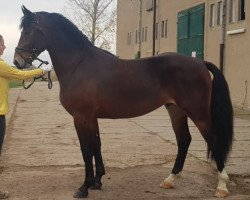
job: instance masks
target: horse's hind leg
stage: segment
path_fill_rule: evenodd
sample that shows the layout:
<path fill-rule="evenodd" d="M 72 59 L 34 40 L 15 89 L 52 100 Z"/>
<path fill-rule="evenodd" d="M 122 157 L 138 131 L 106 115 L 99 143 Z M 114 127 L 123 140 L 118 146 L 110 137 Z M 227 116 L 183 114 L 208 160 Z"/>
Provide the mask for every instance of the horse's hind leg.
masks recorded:
<path fill-rule="evenodd" d="M 214 137 L 212 133 L 212 123 L 210 117 L 210 115 L 208 114 L 203 113 L 204 118 L 200 119 L 196 119 L 194 118 L 193 120 L 195 124 L 201 133 L 206 142 L 207 142 L 208 148 L 214 155 L 216 155 L 214 159 L 215 159 L 217 167 L 218 173 L 218 185 L 215 194 L 216 197 L 224 197 L 228 196 L 229 193 L 226 185 L 229 179 L 228 175 L 224 168 L 224 163 L 221 158 L 221 157 L 217 155 L 218 153 L 219 152 L 215 152 L 215 146 L 214 148 L 215 141 Z M 207 116 L 209 117 L 204 117 Z"/>
<path fill-rule="evenodd" d="M 160 186 L 164 188 L 172 188 L 174 182 L 177 177 L 177 173 L 178 174 L 182 171 L 187 153 L 191 140 L 191 136 L 189 131 L 187 119 L 187 116 L 181 109 L 174 105 L 173 105 L 166 107 L 169 113 L 171 120 L 173 129 L 175 133 L 178 147 L 178 152 L 172 172 L 169 176 L 170 177 L 166 178 Z"/>

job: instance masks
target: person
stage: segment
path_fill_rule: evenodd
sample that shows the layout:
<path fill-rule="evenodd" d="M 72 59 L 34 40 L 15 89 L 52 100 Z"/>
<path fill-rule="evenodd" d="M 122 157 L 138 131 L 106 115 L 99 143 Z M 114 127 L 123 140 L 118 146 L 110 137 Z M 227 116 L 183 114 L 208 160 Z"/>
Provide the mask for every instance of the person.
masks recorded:
<path fill-rule="evenodd" d="M 6 121 L 5 116 L 8 112 L 8 101 L 9 81 L 11 79 L 16 79 L 23 80 L 36 77 L 41 75 L 49 71 L 51 71 L 52 67 L 50 66 L 43 66 L 39 68 L 26 71 L 20 70 L 13 67 L 7 64 L 1 57 L 2 56 L 5 49 L 4 39 L 1 34 L 0 37 L 0 155 L 1 157 L 2 148 L 4 140 L 6 128 Z M 9 193 L 6 191 L 1 191 L 0 189 L 0 199 L 5 199 L 9 197 Z"/>

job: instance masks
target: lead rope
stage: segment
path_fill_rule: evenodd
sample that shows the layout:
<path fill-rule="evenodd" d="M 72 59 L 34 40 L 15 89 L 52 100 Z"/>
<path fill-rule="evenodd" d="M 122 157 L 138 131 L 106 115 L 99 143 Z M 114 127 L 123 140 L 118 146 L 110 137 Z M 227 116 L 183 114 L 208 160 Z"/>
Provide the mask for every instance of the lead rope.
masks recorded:
<path fill-rule="evenodd" d="M 52 82 L 51 75 L 51 71 L 49 71 L 48 74 L 48 88 L 51 89 L 53 85 Z"/>
<path fill-rule="evenodd" d="M 42 75 L 37 77 L 34 77 L 32 82 L 27 86 L 25 84 L 25 80 L 23 80 L 23 88 L 26 89 L 30 88 L 34 83 L 36 80 L 41 78 L 43 81 L 47 81 L 48 83 L 48 89 L 51 89 L 53 85 L 52 82 L 51 76 L 51 72 L 49 70 L 48 75 L 48 79 L 44 78 L 44 76 L 45 74 Z M 37 60 L 38 60 L 42 63 L 37 67 L 39 68 L 44 64 L 48 65 L 49 63 L 46 61 L 41 60 L 37 58 Z"/>

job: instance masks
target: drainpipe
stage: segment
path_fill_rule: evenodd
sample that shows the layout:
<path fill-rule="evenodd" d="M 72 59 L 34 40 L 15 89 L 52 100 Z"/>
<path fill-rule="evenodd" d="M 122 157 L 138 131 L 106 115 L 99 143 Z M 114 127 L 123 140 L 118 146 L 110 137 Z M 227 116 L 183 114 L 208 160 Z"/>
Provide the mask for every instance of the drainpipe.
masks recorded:
<path fill-rule="evenodd" d="M 224 60 L 225 41 L 226 25 L 226 14 L 227 0 L 223 0 L 222 3 L 223 8 L 222 11 L 222 20 L 221 31 L 220 48 L 220 69 L 221 71 L 223 75 L 224 73 Z"/>
<path fill-rule="evenodd" d="M 141 55 L 141 37 L 142 23 L 142 0 L 139 0 L 140 5 L 140 9 L 139 24 L 139 31 L 138 29 L 139 33 L 138 31 L 139 39 L 139 53 L 138 51 L 139 55 L 138 56 L 140 59 Z"/>
<path fill-rule="evenodd" d="M 152 39 L 153 39 L 152 50 L 152 54 L 154 57 L 155 53 L 155 40 L 156 34 L 155 36 L 156 21 L 156 0 L 153 0 L 153 35 L 152 33 L 153 37 Z"/>

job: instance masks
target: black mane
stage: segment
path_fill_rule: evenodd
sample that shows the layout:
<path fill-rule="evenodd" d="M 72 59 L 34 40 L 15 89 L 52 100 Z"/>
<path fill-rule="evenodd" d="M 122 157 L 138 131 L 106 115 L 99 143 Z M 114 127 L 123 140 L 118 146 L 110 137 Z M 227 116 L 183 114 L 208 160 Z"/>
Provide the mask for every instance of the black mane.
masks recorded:
<path fill-rule="evenodd" d="M 47 19 L 49 25 L 50 23 L 50 26 L 57 27 L 70 39 L 75 43 L 81 46 L 84 45 L 84 46 L 88 45 L 92 45 L 92 44 L 84 34 L 80 31 L 76 25 L 75 25 L 68 19 L 62 15 L 58 13 L 36 12 L 38 13 L 34 13 L 34 15 L 24 15 L 21 19 L 20 29 L 22 29 L 26 27 L 32 25 L 30 24 L 39 22 L 39 16 L 45 16 Z"/>
<path fill-rule="evenodd" d="M 93 46 L 91 42 L 88 39 L 79 29 L 79 28 L 68 19 L 62 15 L 58 13 L 38 12 L 34 13 L 33 13 L 26 15 L 25 15 L 21 18 L 20 29 L 31 26 L 32 24 L 37 23 L 39 24 L 39 16 L 47 17 L 46 18 L 47 20 L 49 25 L 53 27 L 59 27 L 59 28 L 66 36 L 68 38 L 77 46 L 80 47 Z M 106 53 L 115 57 L 117 57 L 115 55 L 108 51 L 103 49 L 100 50 L 102 50 Z"/>

